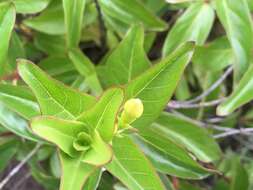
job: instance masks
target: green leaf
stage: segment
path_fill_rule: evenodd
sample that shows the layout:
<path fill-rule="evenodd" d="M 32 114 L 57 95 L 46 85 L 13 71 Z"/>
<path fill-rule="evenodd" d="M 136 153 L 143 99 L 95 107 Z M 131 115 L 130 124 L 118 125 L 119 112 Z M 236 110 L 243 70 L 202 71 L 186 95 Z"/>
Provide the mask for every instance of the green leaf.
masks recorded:
<path fill-rule="evenodd" d="M 208 176 L 210 173 L 209 171 L 198 164 L 189 154 L 186 150 L 174 142 L 169 138 L 168 138 L 166 133 L 158 128 L 155 124 L 150 127 L 147 127 L 139 132 L 140 136 L 134 138 L 136 142 L 141 148 L 149 159 L 151 161 L 158 171 L 162 172 L 162 173 L 187 179 L 202 179 Z"/>
<path fill-rule="evenodd" d="M 6 107 L 4 104 L 0 102 L 0 124 L 7 129 L 12 132 L 23 138 L 34 141 L 42 141 L 42 140 L 33 135 L 29 128 L 27 121 L 22 118 L 18 115 Z"/>
<path fill-rule="evenodd" d="M 98 170 L 92 174 L 86 182 L 84 186 L 83 190 L 95 190 L 97 189 L 101 178 L 102 172 L 102 170 Z"/>
<path fill-rule="evenodd" d="M 4 3 L 0 3 L 0 34 L 1 38 L 0 49 L 0 74 L 1 76 L 4 72 L 4 66 L 7 61 L 7 57 L 9 45 L 10 40 L 12 31 L 15 23 L 16 14 L 15 12 L 15 8 L 13 4 L 8 2 L 2 2 Z"/>
<path fill-rule="evenodd" d="M 27 83 L 34 93 L 39 102 L 42 114 L 46 115 L 50 115 L 66 119 L 74 119 L 78 117 L 83 112 L 88 109 L 96 102 L 95 98 L 87 94 L 83 94 L 72 89 L 67 87 L 61 83 L 51 78 L 38 67 L 32 63 L 26 60 L 19 60 L 18 67 L 18 71 L 23 80 Z"/>
<path fill-rule="evenodd" d="M 65 40 L 64 36 L 60 35 L 59 36 L 53 35 L 48 35 L 43 33 L 37 32 L 34 37 L 34 43 L 37 48 L 49 55 L 55 56 L 56 55 L 62 55 L 64 54 L 66 50 L 65 45 Z"/>
<path fill-rule="evenodd" d="M 211 42 L 211 43 L 203 45 L 204 46 L 197 46 L 192 60 L 194 64 L 194 66 L 198 68 L 200 73 L 212 72 L 213 73 L 220 71 L 221 71 L 229 65 L 233 64 L 234 58 L 233 51 L 231 47 L 230 46 L 228 39 L 224 36 L 219 38 L 218 38 Z"/>
<path fill-rule="evenodd" d="M 4 103 L 6 106 L 19 114 L 25 118 L 28 119 L 32 118 L 32 117 L 40 115 L 40 110 L 35 98 L 29 89 L 25 87 L 21 86 L 15 86 L 7 84 L 0 84 L 0 102 Z"/>
<path fill-rule="evenodd" d="M 83 54 L 79 49 L 71 49 L 68 53 L 70 59 L 79 73 L 84 77 L 85 77 L 85 82 L 90 88 L 92 92 L 96 95 L 98 95 L 102 93 L 102 88 L 98 79 L 95 68 L 94 64 L 90 61 L 90 59 Z"/>
<path fill-rule="evenodd" d="M 232 170 L 231 175 L 232 179 L 230 185 L 230 190 L 239 190 L 237 189 L 244 190 L 248 190 L 249 188 L 249 177 L 247 172 L 243 165 L 240 163 L 240 159 L 237 157 L 235 157 L 232 161 Z"/>
<path fill-rule="evenodd" d="M 86 0 L 63 0 L 63 6 L 65 23 L 66 33 L 67 48 L 77 47 L 79 43 L 81 35 L 82 23 L 84 12 L 85 4 Z"/>
<path fill-rule="evenodd" d="M 83 185 L 88 178 L 96 169 L 96 167 L 94 166 L 92 166 L 82 162 L 81 160 L 81 156 L 75 159 L 73 159 L 67 155 L 62 152 L 59 152 L 62 166 L 62 173 L 60 190 L 81 190 Z"/>
<path fill-rule="evenodd" d="M 253 42 L 253 26 L 251 17 L 248 5 L 246 0 L 241 0 L 239 4 L 237 1 L 231 0 L 216 0 L 216 8 L 218 16 L 220 20 L 226 31 L 229 40 L 234 51 L 234 54 L 236 58 L 235 67 L 235 78 L 237 82 L 241 78 L 242 74 L 246 71 L 250 63 L 250 57 L 252 56 Z"/>
<path fill-rule="evenodd" d="M 68 155 L 75 158 L 81 154 L 74 148 L 73 144 L 77 137 L 79 133 L 84 132 L 89 134 L 89 127 L 84 125 L 84 123 L 76 121 L 72 121 L 59 119 L 51 117 L 47 117 L 43 116 L 44 117 L 40 117 L 34 118 L 31 122 L 31 126 L 34 133 L 43 138 L 55 144 L 64 152 Z M 92 135 L 92 141 L 90 145 L 90 149 L 87 150 L 81 157 L 82 162 L 85 162 L 94 165 L 102 165 L 110 161 L 112 156 L 112 152 L 110 147 L 106 144 L 103 141 L 96 131 Z"/>
<path fill-rule="evenodd" d="M 138 127 L 143 126 L 147 126 L 153 122 L 160 114 L 170 99 L 176 87 L 185 68 L 191 59 L 192 53 L 194 46 L 191 42 L 185 44 L 179 48 L 170 55 L 164 59 L 159 63 L 155 65 L 150 69 L 143 73 L 126 85 L 125 98 L 127 100 L 131 98 L 138 98 L 142 100 L 144 107 L 144 111 L 142 117 L 133 123 L 133 126 Z"/>
<path fill-rule="evenodd" d="M 177 143 L 182 146 L 186 148 L 189 152 L 193 153 L 197 158 L 203 162 L 211 162 L 219 160 L 221 156 L 221 151 L 218 145 L 214 139 L 208 134 L 207 130 L 180 117 L 169 113 L 162 113 L 161 115 L 152 126 L 156 130 L 163 134 L 169 139 L 175 143 Z"/>
<path fill-rule="evenodd" d="M 162 31 L 167 28 L 166 27 L 166 23 L 165 23 L 157 17 L 140 2 L 137 0 L 131 0 L 130 2 L 126 1 L 118 0 L 113 0 L 109 1 L 105 0 L 99 0 L 102 10 L 106 16 L 106 17 L 110 17 L 116 20 L 118 20 L 124 23 L 125 24 L 130 25 L 136 23 L 143 23 L 144 27 L 150 30 Z"/>
<path fill-rule="evenodd" d="M 18 145 L 17 141 L 15 141 L 15 139 L 7 137 L 1 137 L 0 140 L 0 155 L 1 159 L 0 166 L 0 172 L 2 172 L 9 163 L 17 151 Z"/>
<path fill-rule="evenodd" d="M 16 59 L 21 58 L 25 58 L 26 56 L 25 52 L 24 45 L 22 42 L 22 40 L 19 35 L 15 32 L 13 30 L 12 35 L 10 41 L 8 53 L 8 65 L 10 68 L 10 72 L 15 72 L 16 67 L 17 67 L 16 63 Z"/>
<path fill-rule="evenodd" d="M 139 25 L 134 25 L 128 32 L 123 40 L 109 56 L 106 60 L 105 66 L 100 66 L 103 68 L 97 70 L 100 71 L 100 75 L 101 81 L 105 87 L 109 87 L 115 85 L 120 85 L 125 84 L 149 68 L 151 64 L 148 60 L 143 47 L 144 39 L 144 32 L 143 28 Z"/>
<path fill-rule="evenodd" d="M 232 93 L 222 104 L 217 107 L 217 114 L 221 116 L 229 115 L 231 113 L 241 106 L 251 101 L 253 98 L 252 89 L 253 91 L 253 77 L 252 79 L 253 71 L 253 66 L 250 66 L 250 67 L 239 82 L 238 84 Z"/>
<path fill-rule="evenodd" d="M 124 97 L 123 90 L 120 88 L 111 88 L 104 92 L 104 93 L 99 100 L 95 105 L 95 106 L 86 112 L 85 112 L 77 119 L 80 121 L 85 123 L 90 127 L 98 131 L 103 139 L 104 141 L 108 142 L 112 140 L 113 136 L 116 131 L 116 126 L 115 121 L 116 123 L 117 114 L 122 103 Z"/>
<path fill-rule="evenodd" d="M 79 133 L 89 129 L 87 128 L 89 127 L 84 126 L 84 124 L 80 122 L 60 119 L 55 118 L 46 116 L 40 116 L 42 117 L 37 117 L 31 120 L 31 127 L 34 133 L 46 140 L 55 144 L 63 151 L 67 154 L 72 157 L 78 156 L 78 152 L 74 149 L 73 144 L 73 142 L 76 138 Z"/>
<path fill-rule="evenodd" d="M 113 141 L 113 146 L 114 156 L 112 162 L 107 165 L 106 167 L 109 171 L 111 173 L 121 181 L 131 190 L 145 190 L 150 189 L 161 190 L 165 190 L 165 188 L 161 181 L 159 177 L 150 163 L 138 147 L 132 142 L 130 138 L 126 137 L 115 137 Z"/>
<path fill-rule="evenodd" d="M 16 7 L 17 13 L 28 14 L 34 14 L 40 12 L 47 7 L 50 2 L 50 0 L 35 0 L 37 1 L 31 0 L 14 0 L 13 3 L 14 3 Z"/>
<path fill-rule="evenodd" d="M 39 67 L 43 70 L 44 70 L 50 75 L 54 77 L 63 73 L 71 72 L 75 70 L 75 68 L 71 62 L 68 58 L 68 57 L 61 54 L 62 55 L 53 55 L 49 56 L 46 58 L 41 60 L 38 64 Z"/>
<path fill-rule="evenodd" d="M 92 165 L 101 166 L 111 161 L 113 156 L 113 152 L 112 151 L 111 146 L 107 145 L 96 131 L 95 130 L 93 137 L 92 135 L 92 140 L 91 147 L 88 151 L 83 154 L 82 158 L 82 162 L 84 162 Z"/>
<path fill-rule="evenodd" d="M 163 50 L 163 56 L 165 56 L 171 53 L 176 48 L 183 43 L 187 41 L 195 41 L 197 45 L 203 45 L 207 38 L 211 30 L 215 16 L 215 14 L 213 8 L 207 3 L 202 2 L 198 2 L 193 4 L 185 11 L 185 12 L 176 22 L 176 23 L 173 27 L 169 32 L 164 43 Z"/>
<path fill-rule="evenodd" d="M 24 24 L 29 27 L 37 31 L 48 34 L 55 35 L 60 35 L 65 34 L 64 19 L 63 6 L 62 8 L 61 0 L 53 0 L 49 5 L 40 15 L 24 20 Z"/>

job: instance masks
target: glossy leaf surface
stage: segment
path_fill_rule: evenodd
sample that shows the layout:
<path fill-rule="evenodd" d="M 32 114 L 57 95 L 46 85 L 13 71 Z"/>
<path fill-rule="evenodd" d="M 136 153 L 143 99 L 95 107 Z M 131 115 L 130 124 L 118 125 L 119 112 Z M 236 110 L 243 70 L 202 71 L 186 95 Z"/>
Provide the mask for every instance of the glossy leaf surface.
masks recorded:
<path fill-rule="evenodd" d="M 73 47 L 77 47 L 81 36 L 81 30 L 84 12 L 84 11 L 86 0 L 63 0 L 63 5 L 65 22 L 66 32 L 66 37 L 67 45 L 69 48 Z"/>
<path fill-rule="evenodd" d="M 0 101 L 6 105 L 8 107 L 22 116 L 27 119 L 31 119 L 32 117 L 40 115 L 40 110 L 35 98 L 29 89 L 25 87 L 21 86 L 16 86 L 5 84 L 0 84 Z"/>
<path fill-rule="evenodd" d="M 30 62 L 25 60 L 19 60 L 18 69 L 19 73 L 23 80 L 27 83 L 34 93 L 40 105 L 41 110 L 44 115 L 50 115 L 66 119 L 73 119 L 77 117 L 95 103 L 95 98 L 87 94 L 83 94 L 74 90 L 51 78 L 45 73 L 41 70 L 37 66 Z"/>
<path fill-rule="evenodd" d="M 111 173 L 118 178 L 131 190 L 144 190 L 148 189 L 165 190 L 165 188 L 161 181 L 159 177 L 156 173 L 153 167 L 144 155 L 128 137 L 121 137 L 123 138 L 116 137 L 113 142 L 113 150 L 115 154 L 111 163 L 106 166 L 110 173 Z"/>
<path fill-rule="evenodd" d="M 212 26 L 215 16 L 213 8 L 207 3 L 202 2 L 198 2 L 191 5 L 177 21 L 170 31 L 169 32 L 164 43 L 163 50 L 163 56 L 165 56 L 169 54 L 175 50 L 178 46 L 187 41 L 195 41 L 197 45 L 203 45 L 208 36 Z"/>
<path fill-rule="evenodd" d="M 121 85 L 127 83 L 150 67 L 150 63 L 147 58 L 143 46 L 144 36 L 144 32 L 143 28 L 139 25 L 134 25 L 128 32 L 123 40 L 109 56 L 105 62 L 105 66 L 101 66 L 98 70 L 100 74 L 101 81 L 105 87 L 109 87 L 115 85 Z"/>
<path fill-rule="evenodd" d="M 135 98 L 139 98 L 143 102 L 144 108 L 144 112 L 141 118 L 134 122 L 132 126 L 138 127 L 143 126 L 147 126 L 153 122 L 160 114 L 170 99 L 180 79 L 182 74 L 190 59 L 192 55 L 192 52 L 194 47 L 193 43 L 186 43 L 174 52 L 159 63 L 155 65 L 150 69 L 143 73 L 126 85 L 126 95 L 125 99 Z"/>
<path fill-rule="evenodd" d="M 10 42 L 11 35 L 15 22 L 16 15 L 15 10 L 15 8 L 13 4 L 9 2 L 2 2 L 4 3 L 0 3 L 0 36 L 1 40 L 0 47 L 0 76 L 3 74 L 4 70 L 5 63 L 7 62 L 7 57 L 9 45 L 9 40 Z"/>
<path fill-rule="evenodd" d="M 243 74 L 247 69 L 250 63 L 250 56 L 252 55 L 253 41 L 253 26 L 251 17 L 249 9 L 246 0 L 242 0 L 241 3 L 237 3 L 237 1 L 229 0 L 216 0 L 216 8 L 218 16 L 226 31 L 229 40 L 233 48 L 236 59 L 235 68 L 236 68 L 235 73 L 237 83 L 240 78 L 241 78 Z"/>

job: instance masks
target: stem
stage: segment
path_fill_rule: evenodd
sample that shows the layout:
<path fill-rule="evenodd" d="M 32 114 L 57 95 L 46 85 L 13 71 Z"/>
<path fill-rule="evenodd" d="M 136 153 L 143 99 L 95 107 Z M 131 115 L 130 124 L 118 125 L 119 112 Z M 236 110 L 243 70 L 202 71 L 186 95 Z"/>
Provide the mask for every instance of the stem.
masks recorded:
<path fill-rule="evenodd" d="M 20 171 L 20 170 L 33 155 L 38 151 L 41 146 L 41 143 L 38 143 L 35 147 L 21 162 L 11 170 L 11 171 L 0 183 L 0 190 L 2 190 L 4 187 L 12 177 Z"/>
<path fill-rule="evenodd" d="M 219 138 L 222 138 L 235 135 L 239 134 L 244 135 L 252 135 L 253 133 L 253 128 L 241 128 L 239 129 L 232 129 L 229 131 L 219 134 L 212 136 L 217 139 Z"/>
<path fill-rule="evenodd" d="M 215 106 L 219 104 L 224 101 L 224 98 L 220 98 L 222 99 L 219 99 L 207 102 L 202 102 L 195 104 L 191 104 L 180 101 L 170 101 L 168 104 L 168 108 L 177 109 L 190 109 L 195 108 L 208 107 Z"/>
<path fill-rule="evenodd" d="M 232 72 L 233 71 L 233 67 L 231 67 L 233 66 L 229 67 L 219 79 L 210 87 L 200 95 L 196 97 L 191 100 L 187 101 L 184 101 L 184 103 L 189 104 L 195 103 L 201 100 L 205 97 L 207 96 L 221 84 Z"/>

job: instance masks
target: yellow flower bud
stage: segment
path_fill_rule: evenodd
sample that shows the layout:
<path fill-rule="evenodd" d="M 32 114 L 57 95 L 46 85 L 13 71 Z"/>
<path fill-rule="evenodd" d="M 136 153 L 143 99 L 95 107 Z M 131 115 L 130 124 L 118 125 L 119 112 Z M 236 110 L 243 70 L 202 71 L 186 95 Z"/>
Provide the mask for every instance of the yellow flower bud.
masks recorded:
<path fill-rule="evenodd" d="M 132 115 L 130 116 L 134 118 L 138 118 L 142 115 L 143 111 L 143 105 L 141 100 L 139 99 L 131 99 L 127 101 L 124 106 L 124 110 L 128 115 Z"/>
<path fill-rule="evenodd" d="M 139 99 L 130 99 L 125 103 L 123 111 L 120 119 L 121 121 L 121 127 L 125 128 L 127 126 L 133 122 L 143 114 L 143 105 L 141 100 Z"/>

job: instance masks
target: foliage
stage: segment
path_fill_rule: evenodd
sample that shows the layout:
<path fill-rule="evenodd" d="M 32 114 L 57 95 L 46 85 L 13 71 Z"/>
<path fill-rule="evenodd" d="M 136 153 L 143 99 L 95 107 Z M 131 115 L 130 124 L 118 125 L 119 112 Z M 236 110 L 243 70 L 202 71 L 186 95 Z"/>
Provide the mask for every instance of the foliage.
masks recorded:
<path fill-rule="evenodd" d="M 187 190 L 191 189 L 238 190 L 249 190 L 253 188 L 253 164 L 252 160 L 253 126 L 252 94 L 253 84 L 252 76 L 253 24 L 252 18 L 253 4 L 251 0 L 128 0 L 0 0 L 0 172 L 8 175 L 8 167 L 14 159 L 21 163 L 13 170 L 15 175 L 25 163 L 34 182 L 47 190 L 105 190 L 109 189 L 120 190 Z M 0 189 L 13 179 L 0 177 Z"/>

